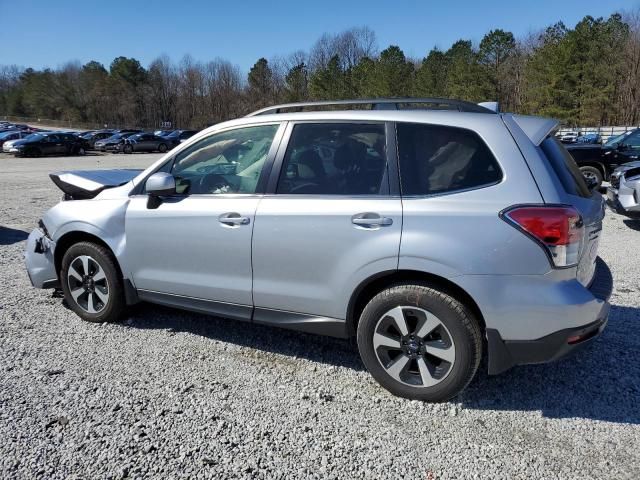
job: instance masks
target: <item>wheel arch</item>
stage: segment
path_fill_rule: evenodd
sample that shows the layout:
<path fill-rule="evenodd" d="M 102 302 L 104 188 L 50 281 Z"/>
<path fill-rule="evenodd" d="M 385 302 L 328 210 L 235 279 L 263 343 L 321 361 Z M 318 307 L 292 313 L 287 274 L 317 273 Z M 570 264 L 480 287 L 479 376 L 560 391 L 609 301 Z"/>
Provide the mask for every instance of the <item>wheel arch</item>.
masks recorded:
<path fill-rule="evenodd" d="M 62 260 L 67 250 L 73 245 L 82 242 L 89 242 L 97 244 L 105 248 L 113 257 L 119 278 L 121 279 L 124 290 L 125 298 L 127 305 L 132 305 L 138 303 L 139 299 L 135 288 L 130 279 L 125 277 L 119 260 L 110 245 L 98 236 L 88 232 L 79 230 L 74 230 L 64 234 L 57 240 L 54 252 L 54 261 L 56 274 L 59 277 L 59 273 L 61 269 Z M 59 282 L 63 280 L 58 278 Z"/>
<path fill-rule="evenodd" d="M 73 245 L 82 242 L 89 242 L 97 244 L 107 249 L 113 257 L 119 274 L 121 278 L 124 278 L 118 259 L 113 250 L 106 242 L 99 237 L 86 231 L 75 230 L 66 233 L 59 238 L 56 242 L 56 246 L 54 252 L 54 256 L 55 268 L 57 273 L 60 271 L 63 257 L 67 250 Z"/>
<path fill-rule="evenodd" d="M 414 282 L 420 284 L 427 284 L 457 299 L 470 309 L 478 321 L 483 334 L 487 331 L 484 317 L 478 305 L 468 292 L 452 281 L 444 277 L 426 272 L 413 270 L 393 270 L 379 273 L 366 279 L 358 285 L 351 297 L 348 305 L 346 317 L 347 325 L 347 335 L 355 336 L 360 315 L 367 303 L 379 292 L 391 285 L 404 282 Z"/>

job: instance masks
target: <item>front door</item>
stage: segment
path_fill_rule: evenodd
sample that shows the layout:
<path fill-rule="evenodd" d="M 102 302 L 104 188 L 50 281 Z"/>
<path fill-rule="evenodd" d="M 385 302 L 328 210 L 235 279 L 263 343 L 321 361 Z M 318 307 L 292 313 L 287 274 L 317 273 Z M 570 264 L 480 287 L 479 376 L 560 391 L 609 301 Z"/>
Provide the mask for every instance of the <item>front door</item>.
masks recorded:
<path fill-rule="evenodd" d="M 256 208 L 261 197 L 260 193 L 266 166 L 275 152 L 279 124 L 262 124 L 215 133 L 202 139 L 176 155 L 170 170 L 176 179 L 178 194 L 163 198 L 158 208 L 147 208 L 148 196 L 142 192 L 132 198 L 126 213 L 126 263 L 131 270 L 130 275 L 142 299 L 249 320 L 252 307 L 252 291 L 251 241 Z"/>
<path fill-rule="evenodd" d="M 272 192 L 265 195 L 258 207 L 253 238 L 253 251 L 255 320 L 272 323 L 292 321 L 317 322 L 319 317 L 344 321 L 350 296 L 362 281 L 379 272 L 397 270 L 402 222 L 402 206 L 399 195 L 390 196 L 390 172 L 388 168 L 385 123 L 328 123 L 292 123 L 284 137 L 289 139 L 285 153 L 279 152 L 270 183 Z M 277 315 L 274 310 L 292 312 L 299 315 Z"/>

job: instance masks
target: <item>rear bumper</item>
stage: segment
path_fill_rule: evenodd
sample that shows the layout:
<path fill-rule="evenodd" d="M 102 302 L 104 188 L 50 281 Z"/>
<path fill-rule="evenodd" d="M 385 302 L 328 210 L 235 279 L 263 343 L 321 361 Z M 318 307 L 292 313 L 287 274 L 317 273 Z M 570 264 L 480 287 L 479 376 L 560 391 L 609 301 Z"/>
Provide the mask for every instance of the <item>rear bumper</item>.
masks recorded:
<path fill-rule="evenodd" d="M 59 287 L 59 283 L 55 267 L 54 256 L 55 242 L 48 238 L 41 229 L 35 228 L 28 237 L 26 249 L 24 253 L 26 266 L 29 278 L 33 286 L 37 288 L 55 288 Z"/>
<path fill-rule="evenodd" d="M 596 316 L 591 322 L 583 326 L 563 329 L 534 340 L 504 340 L 497 329 L 487 328 L 487 340 L 489 355 L 489 374 L 493 375 L 501 373 L 516 365 L 545 363 L 560 359 L 582 348 L 600 335 L 606 326 L 610 307 L 608 301 L 611 295 L 613 287 L 613 280 L 610 270 L 604 261 L 598 257 L 594 278 L 588 290 L 594 298 L 601 303 L 601 307 Z"/>

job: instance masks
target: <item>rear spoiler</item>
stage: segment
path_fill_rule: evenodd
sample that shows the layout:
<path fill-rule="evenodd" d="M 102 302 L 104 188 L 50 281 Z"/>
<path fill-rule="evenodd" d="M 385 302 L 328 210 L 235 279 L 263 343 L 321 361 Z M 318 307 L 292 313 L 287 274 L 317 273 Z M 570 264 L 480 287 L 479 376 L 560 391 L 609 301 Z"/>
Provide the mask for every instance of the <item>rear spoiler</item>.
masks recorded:
<path fill-rule="evenodd" d="M 556 120 L 548 118 L 535 116 L 515 115 L 511 115 L 511 117 L 520 128 L 535 145 L 538 146 L 547 138 L 547 136 L 557 129 L 559 122 Z"/>

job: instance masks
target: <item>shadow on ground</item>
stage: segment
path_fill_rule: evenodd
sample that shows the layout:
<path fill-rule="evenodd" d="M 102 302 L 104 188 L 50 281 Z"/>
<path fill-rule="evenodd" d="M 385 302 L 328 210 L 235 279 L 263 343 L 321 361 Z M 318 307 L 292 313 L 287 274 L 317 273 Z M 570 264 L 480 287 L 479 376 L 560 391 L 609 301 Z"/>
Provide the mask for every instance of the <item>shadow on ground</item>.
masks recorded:
<path fill-rule="evenodd" d="M 639 231 L 640 231 L 640 218 L 635 218 L 631 219 L 624 219 L 623 222 L 626 226 L 634 230 Z"/>
<path fill-rule="evenodd" d="M 640 424 L 640 410 L 637 406 L 640 395 L 640 365 L 637 354 L 640 344 L 640 308 L 613 306 L 608 325 L 602 336 L 577 354 L 566 359 L 550 364 L 517 367 L 499 376 L 488 376 L 482 369 L 471 384 L 456 401 L 468 409 L 507 411 L 540 411 L 544 418 L 583 418 L 620 423 Z M 364 370 L 354 342 L 306 334 L 270 327 L 205 316 L 142 303 L 132 311 L 128 325 L 133 328 L 148 329 L 166 329 L 178 332 L 186 332 L 208 338 L 270 352 L 348 368 L 360 371 Z"/>
<path fill-rule="evenodd" d="M 9 245 L 20 242 L 28 238 L 28 233 L 22 230 L 14 229 L 9 227 L 1 226 L 0 224 L 0 245 Z"/>

